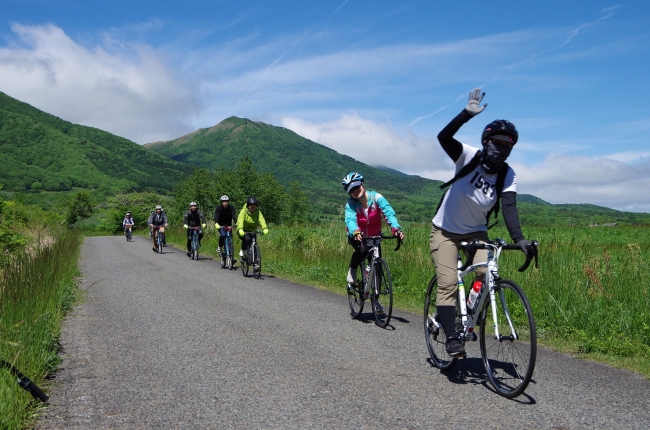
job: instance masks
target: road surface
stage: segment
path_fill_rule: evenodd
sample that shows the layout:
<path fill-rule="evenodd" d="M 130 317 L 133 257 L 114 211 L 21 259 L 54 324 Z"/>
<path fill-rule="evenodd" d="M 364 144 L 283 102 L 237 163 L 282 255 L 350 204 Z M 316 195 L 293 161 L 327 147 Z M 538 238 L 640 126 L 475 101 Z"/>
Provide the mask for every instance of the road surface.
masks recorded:
<path fill-rule="evenodd" d="M 221 270 L 217 261 L 206 258 L 198 262 L 188 260 L 184 251 L 167 246 L 163 255 L 152 253 L 150 241 L 137 235 L 130 244 L 120 237 L 90 237 L 85 240 L 80 263 L 87 300 L 76 307 L 67 318 L 62 335 L 62 363 L 50 392 L 50 406 L 42 411 L 37 428 L 49 429 L 146 428 L 276 428 L 417 429 L 474 427 L 483 428 L 648 428 L 650 421 L 650 382 L 635 374 L 541 349 L 534 376 L 525 394 L 512 401 L 494 393 L 481 365 L 477 341 L 469 345 L 467 359 L 461 360 L 451 372 L 443 373 L 429 365 L 421 314 L 395 311 L 391 331 L 376 327 L 369 312 L 362 321 L 349 319 L 347 297 L 281 280 L 264 273 L 261 280 L 242 277 L 241 270 Z"/>

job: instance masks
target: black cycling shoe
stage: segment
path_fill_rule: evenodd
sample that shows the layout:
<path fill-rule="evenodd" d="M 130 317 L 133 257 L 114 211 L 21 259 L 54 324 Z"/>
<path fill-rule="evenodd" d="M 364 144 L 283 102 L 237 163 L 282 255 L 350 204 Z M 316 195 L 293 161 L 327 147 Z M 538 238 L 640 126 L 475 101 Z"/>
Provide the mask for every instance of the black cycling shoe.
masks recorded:
<path fill-rule="evenodd" d="M 446 350 L 449 355 L 453 357 L 461 356 L 465 354 L 465 350 L 463 345 L 457 337 L 452 337 L 447 339 L 446 344 Z"/>
<path fill-rule="evenodd" d="M 189 250 L 187 253 L 187 257 L 190 258 L 192 257 L 192 254 Z"/>

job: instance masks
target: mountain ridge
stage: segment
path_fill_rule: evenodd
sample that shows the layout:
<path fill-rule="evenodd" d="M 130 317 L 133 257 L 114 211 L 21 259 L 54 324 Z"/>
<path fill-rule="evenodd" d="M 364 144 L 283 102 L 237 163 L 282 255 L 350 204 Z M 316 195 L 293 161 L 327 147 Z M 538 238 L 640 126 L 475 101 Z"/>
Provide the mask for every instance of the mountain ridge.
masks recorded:
<path fill-rule="evenodd" d="M 189 176 L 194 167 L 176 162 L 146 149 L 132 141 L 95 128 L 74 124 L 40 110 L 0 92 L 0 151 L 3 155 L 0 160 L 0 167 L 3 171 L 1 180 L 9 191 L 34 190 L 66 191 L 73 187 L 92 188 L 108 193 L 127 191 L 155 190 L 169 192 L 176 182 Z"/>

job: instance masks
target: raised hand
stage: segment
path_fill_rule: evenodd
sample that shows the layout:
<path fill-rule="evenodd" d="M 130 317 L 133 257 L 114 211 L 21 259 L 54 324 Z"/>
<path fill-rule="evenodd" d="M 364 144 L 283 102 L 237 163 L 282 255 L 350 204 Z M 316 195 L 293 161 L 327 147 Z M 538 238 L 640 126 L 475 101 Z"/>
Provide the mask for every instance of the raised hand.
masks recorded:
<path fill-rule="evenodd" d="M 485 95 L 485 92 L 481 93 L 480 87 L 475 89 L 471 90 L 469 94 L 469 99 L 467 104 L 465 110 L 473 116 L 477 115 L 483 111 L 487 106 L 489 104 L 485 103 L 482 107 L 480 104 L 482 100 Z"/>

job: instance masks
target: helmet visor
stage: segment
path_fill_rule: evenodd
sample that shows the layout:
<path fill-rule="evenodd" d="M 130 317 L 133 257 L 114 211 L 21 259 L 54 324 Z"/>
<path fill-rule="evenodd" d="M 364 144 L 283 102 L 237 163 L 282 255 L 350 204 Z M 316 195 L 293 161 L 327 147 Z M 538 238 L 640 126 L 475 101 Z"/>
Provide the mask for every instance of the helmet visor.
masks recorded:
<path fill-rule="evenodd" d="M 352 181 L 354 182 L 350 182 L 346 187 L 346 193 L 350 193 L 350 191 L 354 188 L 358 187 L 358 186 L 362 185 L 362 182 L 360 181 Z"/>

